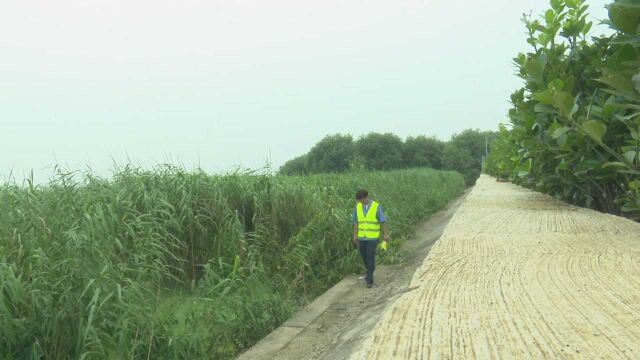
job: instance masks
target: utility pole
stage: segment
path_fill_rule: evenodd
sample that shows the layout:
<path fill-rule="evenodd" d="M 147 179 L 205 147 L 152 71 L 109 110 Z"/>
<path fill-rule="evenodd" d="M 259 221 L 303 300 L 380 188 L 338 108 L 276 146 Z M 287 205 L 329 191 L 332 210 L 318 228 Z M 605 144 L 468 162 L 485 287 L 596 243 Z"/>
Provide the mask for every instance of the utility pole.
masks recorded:
<path fill-rule="evenodd" d="M 485 137 L 485 159 L 488 155 L 488 139 L 489 138 Z"/>
<path fill-rule="evenodd" d="M 485 155 L 481 157 L 481 166 L 483 172 L 484 170 L 485 161 L 488 155 L 488 139 L 485 135 Z"/>

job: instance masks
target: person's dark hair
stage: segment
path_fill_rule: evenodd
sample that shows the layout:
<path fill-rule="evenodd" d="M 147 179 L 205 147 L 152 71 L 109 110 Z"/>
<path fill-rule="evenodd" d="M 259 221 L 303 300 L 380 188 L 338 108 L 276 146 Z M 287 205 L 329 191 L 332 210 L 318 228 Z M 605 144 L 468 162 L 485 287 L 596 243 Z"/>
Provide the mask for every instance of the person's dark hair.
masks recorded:
<path fill-rule="evenodd" d="M 355 196 L 357 200 L 363 199 L 364 198 L 369 196 L 367 195 L 369 195 L 367 190 L 361 189 L 356 192 Z"/>

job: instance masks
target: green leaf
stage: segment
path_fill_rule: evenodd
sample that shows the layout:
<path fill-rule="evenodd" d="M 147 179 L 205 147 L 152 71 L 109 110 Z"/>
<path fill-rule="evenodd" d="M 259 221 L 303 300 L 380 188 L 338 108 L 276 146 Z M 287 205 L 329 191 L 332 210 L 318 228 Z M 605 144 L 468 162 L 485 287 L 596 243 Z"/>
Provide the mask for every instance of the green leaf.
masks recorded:
<path fill-rule="evenodd" d="M 520 53 L 516 56 L 518 57 L 513 58 L 514 63 L 518 65 L 522 66 L 525 64 L 526 60 L 526 55 Z"/>
<path fill-rule="evenodd" d="M 572 9 L 576 9 L 578 6 L 576 1 L 574 0 L 565 0 L 565 4 L 568 5 L 566 6 Z"/>
<path fill-rule="evenodd" d="M 609 15 L 610 23 L 614 29 L 615 29 L 628 34 L 638 34 L 638 27 L 640 23 L 640 9 L 637 4 L 633 3 L 619 1 L 609 5 Z"/>
<path fill-rule="evenodd" d="M 562 1 L 560 0 L 550 0 L 550 4 L 553 9 L 557 11 L 561 10 L 562 5 Z"/>
<path fill-rule="evenodd" d="M 602 168 L 616 167 L 623 168 L 629 168 L 629 167 L 626 163 L 620 162 L 608 162 L 604 164 L 603 163 Z"/>
<path fill-rule="evenodd" d="M 557 167 L 558 170 L 566 170 L 568 167 L 568 165 L 566 161 L 564 160 L 566 159 L 562 159 L 560 163 Z"/>
<path fill-rule="evenodd" d="M 635 89 L 634 85 L 630 78 L 610 69 L 604 68 L 602 70 L 602 76 L 597 80 L 611 87 L 616 90 L 629 93 L 629 92 L 634 93 Z"/>
<path fill-rule="evenodd" d="M 634 170 L 622 170 L 618 172 L 622 173 L 636 175 L 640 175 L 640 171 Z"/>
<path fill-rule="evenodd" d="M 544 71 L 544 64 L 540 61 L 536 59 L 532 58 L 529 58 L 525 63 L 525 69 L 526 73 L 530 75 L 534 78 L 537 79 L 541 79 Z"/>
<path fill-rule="evenodd" d="M 553 22 L 555 18 L 555 11 L 552 9 L 550 9 L 545 12 L 545 21 L 549 24 Z"/>
<path fill-rule="evenodd" d="M 541 102 L 545 104 L 553 104 L 554 100 L 554 97 L 551 92 L 547 90 L 548 91 L 537 92 L 539 93 L 534 93 L 532 96 L 533 99 Z"/>
<path fill-rule="evenodd" d="M 541 45 L 545 46 L 550 42 L 549 38 L 550 37 L 546 34 L 543 33 L 539 35 L 537 40 Z"/>
<path fill-rule="evenodd" d="M 617 104 L 613 103 L 606 103 L 603 108 L 602 115 L 605 118 L 609 118 L 617 111 L 619 107 Z"/>
<path fill-rule="evenodd" d="M 627 63 L 632 62 L 638 59 L 638 53 L 634 47 L 628 44 L 621 46 L 615 54 L 615 61 L 617 68 L 625 68 Z M 635 68 L 637 66 L 630 66 Z"/>
<path fill-rule="evenodd" d="M 639 41 L 640 43 L 640 36 L 636 35 L 624 35 L 613 38 L 611 39 L 609 43 L 613 45 L 623 45 L 627 44 L 634 45 L 638 44 Z"/>
<path fill-rule="evenodd" d="M 554 131 L 554 132 L 552 136 L 555 140 L 556 139 L 561 136 L 567 133 L 570 129 L 569 127 L 561 127 Z"/>
<path fill-rule="evenodd" d="M 638 91 L 640 94 L 640 72 L 632 77 L 632 82 L 637 92 Z"/>
<path fill-rule="evenodd" d="M 563 80 L 559 79 L 555 79 L 551 81 L 548 83 L 547 88 L 549 91 L 559 91 L 564 89 L 565 83 Z"/>
<path fill-rule="evenodd" d="M 636 0 L 615 0 L 615 2 L 608 6 L 619 6 L 624 8 L 635 9 L 640 9 L 640 1 Z"/>
<path fill-rule="evenodd" d="M 560 114 L 566 117 L 571 117 L 571 110 L 573 109 L 575 101 L 574 97 L 569 93 L 561 91 L 555 94 L 554 101 L 554 106 L 559 110 Z"/>
<path fill-rule="evenodd" d="M 599 121 L 595 120 L 591 120 L 581 124 L 582 128 L 589 136 L 598 141 L 601 142 L 605 134 L 606 134 L 607 128 L 605 124 Z"/>
<path fill-rule="evenodd" d="M 567 135 L 566 134 L 562 134 L 556 139 L 557 143 L 562 149 L 567 147 L 567 142 L 569 139 Z"/>
<path fill-rule="evenodd" d="M 575 82 L 575 77 L 572 75 L 568 75 L 563 82 L 562 90 L 570 92 L 572 92 L 574 88 Z"/>
<path fill-rule="evenodd" d="M 554 113 L 555 111 L 552 107 L 543 103 L 537 103 L 534 107 L 534 111 L 537 113 Z"/>
<path fill-rule="evenodd" d="M 636 151 L 628 151 L 623 154 L 623 155 L 629 162 L 634 163 L 635 163 L 637 156 L 638 155 Z"/>

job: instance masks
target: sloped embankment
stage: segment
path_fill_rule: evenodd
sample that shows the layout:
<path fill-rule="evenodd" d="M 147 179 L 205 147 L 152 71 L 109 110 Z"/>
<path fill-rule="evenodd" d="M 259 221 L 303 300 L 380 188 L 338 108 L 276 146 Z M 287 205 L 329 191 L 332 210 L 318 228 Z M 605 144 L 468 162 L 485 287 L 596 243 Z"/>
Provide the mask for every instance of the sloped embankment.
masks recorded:
<path fill-rule="evenodd" d="M 418 288 L 405 294 L 392 305 L 353 358 L 362 359 L 495 358 L 640 358 L 640 224 L 622 218 L 564 204 L 548 196 L 510 184 L 500 183 L 484 175 L 455 215 L 421 267 L 414 274 L 411 285 Z"/>

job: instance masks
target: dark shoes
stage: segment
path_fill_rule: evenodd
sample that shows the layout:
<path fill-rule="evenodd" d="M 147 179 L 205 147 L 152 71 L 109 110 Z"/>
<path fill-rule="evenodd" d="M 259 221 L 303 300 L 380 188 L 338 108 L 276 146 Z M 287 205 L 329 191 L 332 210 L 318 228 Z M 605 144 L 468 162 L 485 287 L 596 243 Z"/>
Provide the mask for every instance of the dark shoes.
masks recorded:
<path fill-rule="evenodd" d="M 373 287 L 373 283 L 367 283 L 366 287 L 368 288 L 372 288 Z"/>

